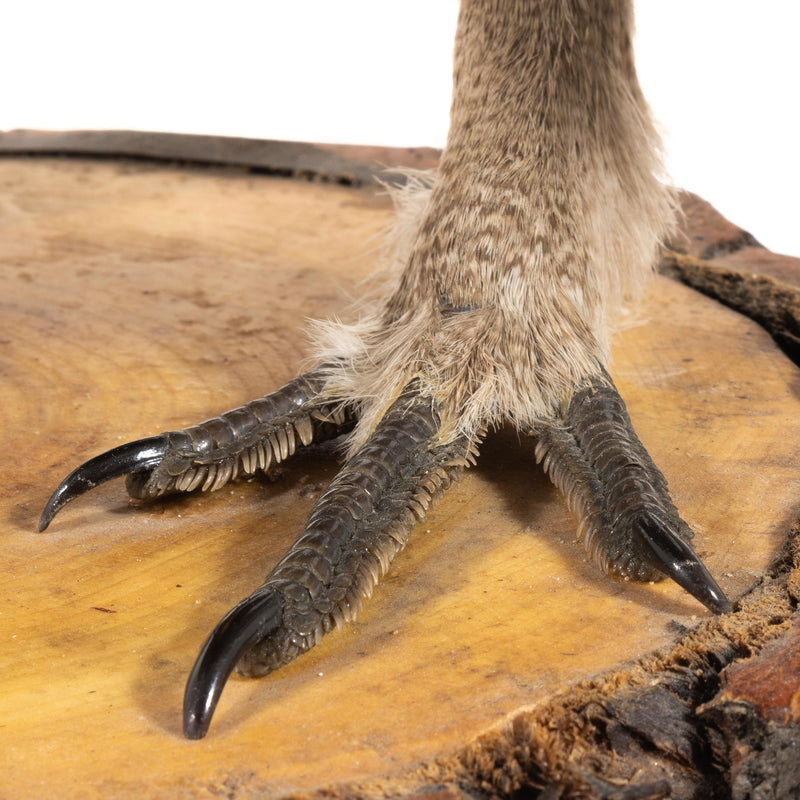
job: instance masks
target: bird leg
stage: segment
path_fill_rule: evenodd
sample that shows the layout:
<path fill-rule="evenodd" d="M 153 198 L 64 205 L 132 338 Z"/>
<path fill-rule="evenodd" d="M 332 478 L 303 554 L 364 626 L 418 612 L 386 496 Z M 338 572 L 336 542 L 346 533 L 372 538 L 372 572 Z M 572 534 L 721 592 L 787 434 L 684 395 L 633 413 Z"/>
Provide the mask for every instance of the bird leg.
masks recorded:
<path fill-rule="evenodd" d="M 643 284 L 670 227 L 674 200 L 659 176 L 658 141 L 633 68 L 631 0 L 462 0 L 457 30 L 451 127 L 436 178 L 417 196 L 394 258 L 397 272 L 386 294 L 352 327 L 330 323 L 319 336 L 320 366 L 268 396 L 195 427 L 123 445 L 78 467 L 57 489 L 41 517 L 42 530 L 64 504 L 106 478 L 129 473 L 128 490 L 145 499 L 169 492 L 217 488 L 240 473 L 250 474 L 288 457 L 297 445 L 350 432 L 348 460 L 316 505 L 300 538 L 257 590 L 225 616 L 206 642 L 187 683 L 183 729 L 190 739 L 204 736 L 228 675 L 236 667 L 250 675 L 265 675 L 314 645 L 325 633 L 353 617 L 429 505 L 475 457 L 483 432 L 508 420 L 537 438 L 536 455 L 579 516 L 587 549 L 603 569 L 624 578 L 648 581 L 667 574 L 715 613 L 730 610 L 730 603 L 690 546 L 691 533 L 668 497 L 666 483 L 633 431 L 625 407 L 607 373 L 611 316 Z"/>

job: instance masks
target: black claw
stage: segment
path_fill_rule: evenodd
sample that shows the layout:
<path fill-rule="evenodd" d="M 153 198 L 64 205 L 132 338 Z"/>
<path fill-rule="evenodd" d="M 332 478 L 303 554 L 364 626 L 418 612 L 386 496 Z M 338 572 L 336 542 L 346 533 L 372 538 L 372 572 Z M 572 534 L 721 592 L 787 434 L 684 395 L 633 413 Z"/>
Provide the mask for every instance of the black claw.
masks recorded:
<path fill-rule="evenodd" d="M 666 525 L 659 522 L 656 518 L 646 517 L 635 521 L 632 526 L 634 536 L 633 541 L 641 557 L 649 564 L 673 580 L 714 613 L 718 614 L 727 613 L 732 610 L 732 605 L 693 549 Z"/>
<path fill-rule="evenodd" d="M 104 482 L 117 477 L 154 468 L 163 460 L 168 448 L 168 437 L 164 434 L 127 443 L 107 451 L 89 460 L 72 471 L 60 484 L 50 498 L 41 516 L 38 528 L 39 532 L 44 531 L 61 508 L 75 498 Z"/>
<path fill-rule="evenodd" d="M 280 594 L 273 589 L 256 592 L 241 602 L 223 617 L 205 643 L 195 663 L 186 685 L 183 708 L 183 735 L 189 739 L 199 739 L 205 736 L 224 686 L 239 659 L 245 651 L 259 640 L 278 629 L 283 619 L 283 600 Z"/>

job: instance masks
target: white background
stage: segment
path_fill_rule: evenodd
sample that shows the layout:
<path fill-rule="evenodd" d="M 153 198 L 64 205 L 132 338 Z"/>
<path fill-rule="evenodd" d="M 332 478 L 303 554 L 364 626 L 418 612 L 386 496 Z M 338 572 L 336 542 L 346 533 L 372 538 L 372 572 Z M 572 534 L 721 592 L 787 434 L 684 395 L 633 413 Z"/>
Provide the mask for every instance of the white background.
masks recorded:
<path fill-rule="evenodd" d="M 139 2 L 21 0 L 4 4 L 0 36 L 0 128 L 163 130 L 305 141 L 442 146 L 445 140 L 450 90 L 450 64 L 457 0 L 229 0 L 225 3 L 181 0 L 143 0 Z M 771 249 L 800 256 L 800 159 L 797 152 L 800 67 L 800 4 L 793 0 L 668 0 L 637 1 L 637 55 L 642 86 L 666 132 L 669 168 L 676 183 L 700 194 Z"/>

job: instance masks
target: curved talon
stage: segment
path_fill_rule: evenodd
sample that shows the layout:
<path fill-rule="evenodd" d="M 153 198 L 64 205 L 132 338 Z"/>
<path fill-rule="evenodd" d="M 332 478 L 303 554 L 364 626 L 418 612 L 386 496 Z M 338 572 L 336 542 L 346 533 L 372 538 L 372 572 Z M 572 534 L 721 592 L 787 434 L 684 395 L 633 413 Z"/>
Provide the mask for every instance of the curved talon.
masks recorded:
<path fill-rule="evenodd" d="M 279 593 L 271 589 L 261 589 L 242 601 L 223 617 L 207 639 L 195 663 L 185 688 L 183 710 L 183 730 L 186 738 L 199 739 L 205 736 L 225 684 L 240 657 L 253 643 L 277 630 L 283 619 L 284 603 Z"/>
<path fill-rule="evenodd" d="M 161 462 L 167 451 L 169 443 L 166 433 L 126 443 L 111 449 L 89 460 L 72 471 L 58 486 L 48 501 L 40 519 L 38 528 L 39 532 L 44 531 L 61 508 L 69 502 L 102 483 L 114 478 L 133 473 L 151 469 Z"/>
<path fill-rule="evenodd" d="M 666 524 L 652 516 L 636 520 L 632 526 L 632 542 L 638 553 L 647 563 L 673 580 L 711 611 L 718 614 L 729 613 L 732 609 L 732 605 L 714 579 L 691 547 L 685 542 Z"/>

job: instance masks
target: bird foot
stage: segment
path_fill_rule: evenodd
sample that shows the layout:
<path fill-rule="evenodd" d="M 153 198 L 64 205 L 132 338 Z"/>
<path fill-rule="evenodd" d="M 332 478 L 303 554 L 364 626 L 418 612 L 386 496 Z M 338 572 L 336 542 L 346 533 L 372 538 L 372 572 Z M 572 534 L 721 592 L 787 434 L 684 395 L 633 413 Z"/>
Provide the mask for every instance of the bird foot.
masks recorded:
<path fill-rule="evenodd" d="M 204 737 L 226 681 L 234 668 L 247 675 L 264 675 L 285 664 L 320 641 L 324 634 L 352 620 L 412 531 L 464 467 L 474 464 L 481 435 L 442 442 L 440 411 L 413 381 L 384 415 L 365 443 L 345 464 L 327 490 L 319 497 L 299 538 L 258 589 L 225 616 L 207 639 L 187 682 L 184 700 L 184 733 L 189 738 Z M 579 518 L 585 548 L 606 573 L 644 582 L 669 576 L 714 613 L 729 612 L 731 604 L 689 544 L 692 534 L 669 499 L 666 482 L 635 434 L 623 402 L 607 374 L 601 373 L 578 386 L 563 418 L 544 421 L 529 433 L 536 438 L 536 457 Z M 40 530 L 44 530 L 64 504 L 104 481 L 127 473 L 127 489 L 133 496 L 148 499 L 169 493 L 216 489 L 239 475 L 252 473 L 289 458 L 297 447 L 346 433 L 354 426 L 354 411 L 325 396 L 318 371 L 302 375 L 276 392 L 197 426 L 136 441 L 110 450 L 78 467 L 57 487 L 42 515 Z"/>

